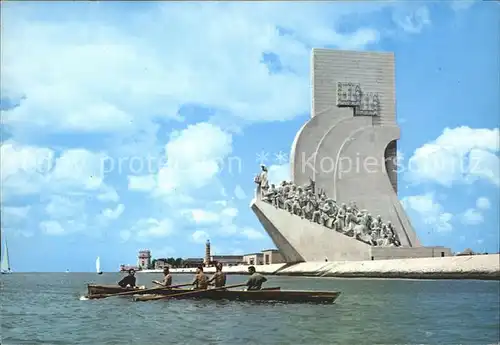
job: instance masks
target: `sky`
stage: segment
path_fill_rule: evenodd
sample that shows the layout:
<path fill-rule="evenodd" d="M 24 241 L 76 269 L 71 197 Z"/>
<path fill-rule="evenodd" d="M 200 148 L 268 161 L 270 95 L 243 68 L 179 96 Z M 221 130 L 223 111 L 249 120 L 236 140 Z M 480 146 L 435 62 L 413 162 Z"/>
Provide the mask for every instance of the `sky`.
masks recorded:
<path fill-rule="evenodd" d="M 203 257 L 205 241 L 210 238 L 213 254 L 242 254 L 275 247 L 249 207 L 254 191 L 253 179 L 264 156 L 272 182 L 289 178 L 288 157 L 295 134 L 311 116 L 310 61 L 312 47 L 395 52 L 396 63 L 397 120 L 402 132 L 398 147 L 402 167 L 399 172 L 399 196 L 423 245 L 444 245 L 457 252 L 469 247 L 476 251 L 497 252 L 499 244 L 499 79 L 499 4 L 494 2 L 451 1 L 443 2 L 329 2 L 185 3 L 155 2 L 3 3 L 2 19 L 1 142 L 2 241 L 7 238 L 13 271 L 93 271 L 96 256 L 100 256 L 103 271 L 117 271 L 120 264 L 136 264 L 137 250 L 149 248 L 154 257 Z"/>

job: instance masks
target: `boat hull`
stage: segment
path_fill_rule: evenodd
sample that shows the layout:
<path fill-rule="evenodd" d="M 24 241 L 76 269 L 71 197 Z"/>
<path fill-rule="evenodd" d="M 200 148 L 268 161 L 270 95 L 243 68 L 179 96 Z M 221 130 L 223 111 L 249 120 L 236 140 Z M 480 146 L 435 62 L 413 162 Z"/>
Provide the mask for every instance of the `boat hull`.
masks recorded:
<path fill-rule="evenodd" d="M 170 297 L 177 299 L 203 299 L 220 300 L 243 301 L 270 301 L 283 302 L 306 303 L 333 303 L 339 296 L 341 292 L 311 291 L 298 291 L 282 290 L 278 288 L 272 288 L 267 290 L 248 291 L 236 290 L 211 290 L 209 289 L 199 293 Z M 193 292 L 193 290 L 183 289 L 165 289 L 155 290 L 153 296 L 149 291 L 142 292 L 141 289 L 122 288 L 118 286 L 108 285 L 96 285 L 88 284 L 88 295 L 112 294 L 130 291 L 136 291 L 135 298 L 136 301 L 145 301 L 155 299 L 159 296 L 175 295 L 187 292 Z M 136 296 L 138 295 L 148 295 L 146 296 Z"/>
<path fill-rule="evenodd" d="M 173 296 L 170 298 L 181 299 L 203 299 L 220 300 L 243 301 L 268 301 L 281 302 L 304 303 L 333 303 L 339 296 L 341 292 L 308 291 L 267 290 L 249 291 L 225 290 L 227 291 L 215 290 L 216 291 L 207 290 L 201 293 L 177 296 Z M 140 296 L 135 298 L 136 301 L 146 301 L 151 298 L 148 296 Z"/>

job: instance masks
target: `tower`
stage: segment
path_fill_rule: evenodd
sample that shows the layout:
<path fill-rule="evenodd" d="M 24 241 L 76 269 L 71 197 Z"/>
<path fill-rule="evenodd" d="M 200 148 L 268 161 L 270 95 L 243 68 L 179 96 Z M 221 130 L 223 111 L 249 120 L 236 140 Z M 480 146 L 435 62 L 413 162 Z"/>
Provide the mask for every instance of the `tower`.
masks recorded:
<path fill-rule="evenodd" d="M 204 266 L 207 267 L 209 266 L 211 259 L 210 261 L 211 255 L 211 251 L 210 242 L 208 239 L 205 246 L 205 251 Z"/>
<path fill-rule="evenodd" d="M 138 265 L 139 269 L 149 269 L 151 265 L 151 254 L 150 250 L 146 249 L 147 250 L 140 250 L 138 256 Z"/>

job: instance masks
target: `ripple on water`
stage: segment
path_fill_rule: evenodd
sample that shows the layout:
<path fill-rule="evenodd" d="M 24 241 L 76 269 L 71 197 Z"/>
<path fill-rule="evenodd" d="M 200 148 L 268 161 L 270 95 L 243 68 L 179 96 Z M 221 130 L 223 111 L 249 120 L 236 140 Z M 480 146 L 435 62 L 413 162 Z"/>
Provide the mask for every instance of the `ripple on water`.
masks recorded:
<path fill-rule="evenodd" d="M 79 297 L 85 294 L 85 284 L 91 280 L 104 284 L 116 283 L 120 274 L 104 274 L 97 278 L 93 274 L 59 274 L 14 274 L 2 279 L 2 292 L 0 296 L 2 312 L 2 336 L 4 344 L 106 344 L 226 344 L 230 345 L 249 344 L 298 344 L 439 343 L 498 343 L 499 311 L 498 282 L 460 281 L 422 281 L 342 279 L 269 277 L 269 285 L 290 289 L 338 290 L 343 293 L 335 305 L 267 303 L 254 303 L 196 300 L 175 300 L 135 303 L 128 297 L 81 301 Z M 244 277 L 230 276 L 228 283 L 239 282 Z M 183 276 L 174 278 L 181 282 L 188 277 Z M 160 278 L 149 274 L 148 280 Z"/>

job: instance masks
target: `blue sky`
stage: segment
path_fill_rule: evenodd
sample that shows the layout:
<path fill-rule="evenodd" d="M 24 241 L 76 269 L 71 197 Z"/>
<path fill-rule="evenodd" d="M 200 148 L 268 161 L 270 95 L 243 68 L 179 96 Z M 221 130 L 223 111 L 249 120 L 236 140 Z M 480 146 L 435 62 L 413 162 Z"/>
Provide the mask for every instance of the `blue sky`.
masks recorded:
<path fill-rule="evenodd" d="M 246 253 L 274 246 L 249 208 L 259 161 L 257 154 L 267 151 L 272 180 L 287 178 L 288 164 L 278 152 L 289 153 L 296 132 L 310 116 L 310 54 L 313 47 L 396 52 L 397 117 L 402 133 L 398 148 L 403 162 L 399 178 L 399 195 L 424 245 L 445 245 L 458 252 L 467 247 L 481 251 L 498 252 L 499 156 L 499 88 L 498 77 L 499 5 L 493 2 L 448 2 L 320 3 L 117 3 L 9 3 L 3 6 L 2 90 L 2 235 L 8 239 L 11 263 L 15 271 L 93 271 L 95 257 L 100 255 L 104 271 L 115 271 L 120 263 L 135 263 L 138 249 L 151 248 L 154 257 L 202 257 L 204 241 L 210 237 L 216 254 Z"/>

